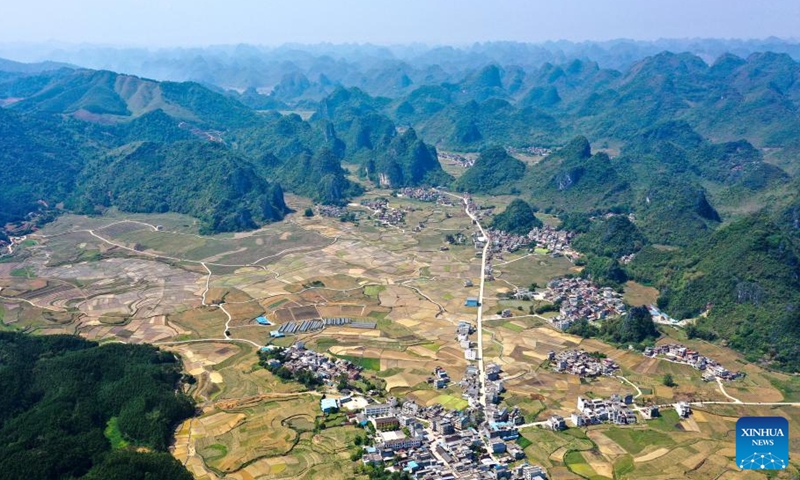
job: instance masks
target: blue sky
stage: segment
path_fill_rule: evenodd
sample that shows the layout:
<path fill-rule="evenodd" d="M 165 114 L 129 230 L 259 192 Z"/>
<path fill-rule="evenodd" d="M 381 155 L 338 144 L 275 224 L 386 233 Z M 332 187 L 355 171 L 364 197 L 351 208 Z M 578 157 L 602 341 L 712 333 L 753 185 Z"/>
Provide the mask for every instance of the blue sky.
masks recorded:
<path fill-rule="evenodd" d="M 562 0 L 406 0 L 400 1 L 366 0 L 7 0 L 0 10 L 0 42 L 40 42 L 53 41 L 115 45 L 168 46 L 194 46 L 243 43 L 274 45 L 290 42 L 309 43 L 323 42 L 392 44 L 418 42 L 432 44 L 467 44 L 478 41 L 503 40 L 539 42 L 549 40 L 603 40 L 617 38 L 643 39 L 701 37 L 733 38 L 800 37 L 800 0 Z"/>

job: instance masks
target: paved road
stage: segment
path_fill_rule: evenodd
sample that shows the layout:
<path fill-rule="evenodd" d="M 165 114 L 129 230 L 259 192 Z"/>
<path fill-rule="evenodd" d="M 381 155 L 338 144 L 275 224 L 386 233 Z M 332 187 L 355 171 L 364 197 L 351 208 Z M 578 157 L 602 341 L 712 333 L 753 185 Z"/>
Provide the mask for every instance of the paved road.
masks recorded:
<path fill-rule="evenodd" d="M 482 318 L 485 283 L 486 264 L 490 243 L 490 238 L 480 223 L 476 215 L 471 212 L 469 208 L 469 200 L 465 197 L 460 197 L 465 205 L 465 212 L 474 222 L 486 240 L 482 253 L 482 257 L 478 300 L 477 323 L 477 335 L 478 361 L 480 380 L 480 403 L 485 408 L 487 404 L 486 401 L 485 378 L 485 368 L 483 342 L 483 329 Z"/>

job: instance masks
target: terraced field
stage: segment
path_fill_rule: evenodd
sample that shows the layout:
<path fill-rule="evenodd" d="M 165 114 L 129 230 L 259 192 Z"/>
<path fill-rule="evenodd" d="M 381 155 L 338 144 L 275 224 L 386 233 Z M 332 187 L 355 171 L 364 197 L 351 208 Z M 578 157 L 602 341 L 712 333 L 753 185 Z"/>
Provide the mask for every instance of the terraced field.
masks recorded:
<path fill-rule="evenodd" d="M 349 456 L 359 429 L 321 415 L 318 392 L 304 392 L 300 384 L 282 381 L 257 365 L 257 348 L 303 341 L 308 347 L 362 364 L 370 381 L 387 387 L 388 393 L 462 409 L 466 403 L 457 384 L 467 363 L 454 335 L 460 320 L 474 320 L 475 310 L 464 306 L 464 298 L 477 295 L 477 287 L 465 287 L 465 280 L 477 281 L 481 266 L 472 246 L 444 245 L 444 234 L 472 233 L 473 225 L 461 208 L 391 198 L 391 206 L 408 208 L 405 225 L 384 228 L 365 221 L 358 226 L 331 218 L 290 215 L 286 221 L 254 232 L 203 237 L 196 234 L 196 221 L 180 215 L 122 215 L 113 211 L 102 217 L 63 216 L 37 233 L 16 255 L 0 264 L 0 327 L 46 334 L 74 333 L 103 342 L 153 343 L 178 353 L 196 382 L 190 387 L 202 413 L 177 428 L 174 453 L 199 479 L 358 479 Z M 567 416 L 574 410 L 577 396 L 604 396 L 632 391 L 631 384 L 610 377 L 588 380 L 552 372 L 545 362 L 548 352 L 574 348 L 601 352 L 621 365 L 621 374 L 643 391 L 641 399 L 664 403 L 680 399 L 726 400 L 715 383 L 701 382 L 697 370 L 552 330 L 546 315 L 529 314 L 532 302 L 508 301 L 499 296 L 519 285 L 541 284 L 554 277 L 578 271 L 569 261 L 540 254 L 507 254 L 495 271 L 496 280 L 487 283 L 484 306 L 484 358 L 503 367 L 507 402 L 524 410 L 528 422 L 540 421 L 555 413 Z M 739 405 L 698 408 L 691 421 L 679 421 L 671 410 L 644 429 L 600 426 L 563 432 L 529 429 L 523 431 L 527 461 L 547 466 L 551 478 L 730 478 L 733 421 L 741 414 L 778 414 L 787 416 L 796 432 L 800 417 L 792 406 L 772 409 Z M 800 400 L 800 386 L 794 377 L 763 370 L 723 347 L 686 339 L 681 331 L 666 329 L 664 341 L 679 341 L 748 374 L 745 378 L 725 386 L 728 393 L 744 401 Z M 274 339 L 269 333 L 288 322 L 342 317 L 376 324 L 375 330 L 341 326 Z M 436 366 L 444 366 L 454 381 L 446 390 L 435 390 L 426 381 Z M 646 301 L 653 292 L 631 285 L 627 297 Z M 671 373 L 678 387 L 664 387 L 660 378 Z M 499 318 L 494 312 L 509 307 L 513 318 Z M 272 325 L 259 325 L 254 318 L 264 315 Z M 800 443 L 793 438 L 793 453 L 800 455 Z M 371 196 L 389 196 L 387 191 L 373 191 Z M 302 212 L 304 202 L 292 206 Z"/>

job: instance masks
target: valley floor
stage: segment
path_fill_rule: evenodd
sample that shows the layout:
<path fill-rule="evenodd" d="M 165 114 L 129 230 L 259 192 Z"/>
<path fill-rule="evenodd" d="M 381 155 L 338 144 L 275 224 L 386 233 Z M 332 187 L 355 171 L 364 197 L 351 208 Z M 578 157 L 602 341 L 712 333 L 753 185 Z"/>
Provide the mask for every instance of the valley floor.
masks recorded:
<path fill-rule="evenodd" d="M 101 342 L 152 343 L 179 353 L 186 371 L 198 380 L 190 387 L 202 413 L 177 427 L 173 454 L 199 479 L 308 478 L 344 479 L 357 476 L 350 456 L 357 431 L 340 416 L 322 417 L 318 394 L 282 381 L 258 366 L 257 349 L 269 345 L 287 346 L 299 340 L 315 350 L 351 360 L 366 368 L 369 379 L 384 386 L 390 394 L 425 404 L 442 403 L 455 408 L 465 403 L 457 383 L 469 363 L 455 338 L 458 321 L 476 321 L 476 309 L 464 306 L 466 297 L 479 297 L 482 262 L 472 245 L 447 245 L 444 235 L 462 233 L 469 238 L 477 229 L 458 200 L 451 206 L 392 197 L 389 206 L 405 212 L 405 222 L 393 226 L 377 223 L 368 208 L 350 207 L 361 215 L 355 224 L 334 217 L 291 215 L 286 220 L 252 232 L 205 237 L 197 235 L 195 220 L 181 215 L 128 215 L 114 212 L 100 218 L 65 215 L 16 246 L 15 255 L 0 258 L 0 318 L 3 328 L 42 334 L 73 333 Z M 498 261 L 482 296 L 482 359 L 502 366 L 506 386 L 505 403 L 520 407 L 531 424 L 574 411 L 577 397 L 630 393 L 656 404 L 668 405 L 680 400 L 694 402 L 694 415 L 682 420 L 667 407 L 662 418 L 630 427 L 605 425 L 555 432 L 531 426 L 522 430 L 527 461 L 547 467 L 552 478 L 765 478 L 760 473 L 740 473 L 733 464 L 735 420 L 743 415 L 781 415 L 790 420 L 792 454 L 800 454 L 800 407 L 800 382 L 794 377 L 761 369 L 727 348 L 686 338 L 681 329 L 666 326 L 660 343 L 681 343 L 747 375 L 730 383 L 704 382 L 696 369 L 563 333 L 550 326 L 551 313 L 529 314 L 533 301 L 504 300 L 503 294 L 579 270 L 568 260 L 537 252 L 516 252 Z M 548 365 L 547 353 L 577 348 L 605 354 L 620 366 L 619 375 L 589 379 L 554 372 Z M 269 334 L 292 322 L 299 325 L 317 318 L 349 318 L 376 328 L 355 328 L 347 324 L 275 338 Z M 438 391 L 426 381 L 436 366 L 445 366 L 455 382 Z M 655 293 L 634 283 L 625 292 L 628 302 L 648 303 Z M 299 213 L 310 205 L 304 199 L 289 197 L 290 206 Z M 677 385 L 667 388 L 661 381 L 669 373 Z M 390 196 L 388 191 L 373 191 L 369 197 Z M 270 325 L 259 325 L 257 317 L 265 317 Z"/>

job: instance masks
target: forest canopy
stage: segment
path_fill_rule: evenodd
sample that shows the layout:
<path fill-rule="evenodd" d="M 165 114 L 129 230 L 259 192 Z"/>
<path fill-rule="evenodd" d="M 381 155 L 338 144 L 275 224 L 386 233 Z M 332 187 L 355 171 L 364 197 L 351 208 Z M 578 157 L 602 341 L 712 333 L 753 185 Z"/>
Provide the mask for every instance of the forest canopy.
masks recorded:
<path fill-rule="evenodd" d="M 102 346 L 75 336 L 62 335 L 39 337 L 20 333 L 0 332 L 0 442 L 4 447 L 0 452 L 0 470 L 5 478 L 11 480 L 36 479 L 173 480 L 192 479 L 191 475 L 167 451 L 175 424 L 194 414 L 194 401 L 177 390 L 182 379 L 180 362 L 175 356 L 151 346 L 114 343 Z M 129 447 L 112 446 L 111 436 L 120 436 Z"/>

